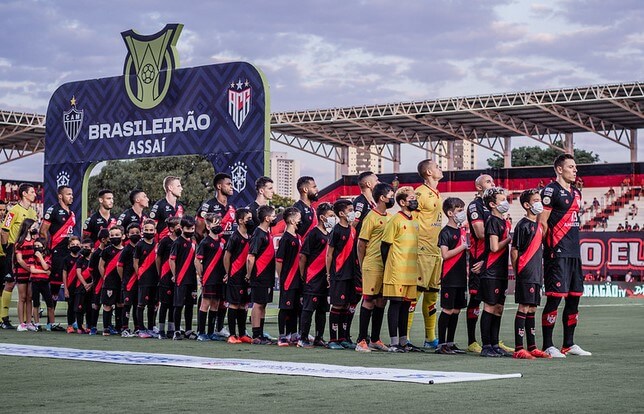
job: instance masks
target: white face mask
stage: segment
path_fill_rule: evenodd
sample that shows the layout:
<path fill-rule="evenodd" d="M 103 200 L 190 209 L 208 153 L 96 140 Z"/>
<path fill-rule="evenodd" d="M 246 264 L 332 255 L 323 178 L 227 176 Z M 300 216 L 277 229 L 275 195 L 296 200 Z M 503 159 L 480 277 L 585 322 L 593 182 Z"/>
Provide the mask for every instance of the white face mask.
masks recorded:
<path fill-rule="evenodd" d="M 536 215 L 537 215 L 544 211 L 543 210 L 544 208 L 542 203 L 540 202 L 535 202 L 535 203 L 531 205 L 530 209 L 532 213 Z"/>
<path fill-rule="evenodd" d="M 347 219 L 349 223 L 353 223 L 355 221 L 356 217 L 356 212 L 354 211 L 352 211 L 347 214 Z"/>
<path fill-rule="evenodd" d="M 456 213 L 454 217 L 455 222 L 459 225 L 464 223 L 467 219 L 467 215 L 466 211 L 463 210 L 463 211 Z"/>
<path fill-rule="evenodd" d="M 496 209 L 502 214 L 503 214 L 509 211 L 510 207 L 509 201 L 505 200 L 503 201 L 497 205 Z"/>
<path fill-rule="evenodd" d="M 326 219 L 324 222 L 324 226 L 327 231 L 331 231 L 336 224 L 337 222 L 337 218 L 334 216 L 329 216 L 331 217 L 326 217 Z"/>

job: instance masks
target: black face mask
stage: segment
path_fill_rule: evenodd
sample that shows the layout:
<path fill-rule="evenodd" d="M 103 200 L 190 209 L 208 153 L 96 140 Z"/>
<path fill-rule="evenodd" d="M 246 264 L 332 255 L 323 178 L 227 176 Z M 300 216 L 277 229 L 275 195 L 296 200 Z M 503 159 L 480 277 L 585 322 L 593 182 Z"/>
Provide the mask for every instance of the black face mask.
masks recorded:
<path fill-rule="evenodd" d="M 179 237 L 180 235 L 181 237 L 182 231 L 179 227 L 178 229 L 175 229 L 174 232 L 175 236 Z"/>
<path fill-rule="evenodd" d="M 244 223 L 246 227 L 248 233 L 253 233 L 257 226 L 253 220 L 251 220 L 249 221 Z"/>
<path fill-rule="evenodd" d="M 155 233 L 148 233 L 144 232 L 143 234 L 143 238 L 149 241 L 149 240 L 153 240 L 155 236 Z"/>
<path fill-rule="evenodd" d="M 385 204 L 386 208 L 389 209 L 393 207 L 394 207 L 395 202 L 394 198 L 391 198 L 387 200 Z"/>
<path fill-rule="evenodd" d="M 273 220 L 269 223 L 270 228 L 271 227 L 273 227 L 277 225 L 279 221 L 278 220 L 277 218 Z"/>
<path fill-rule="evenodd" d="M 32 235 L 37 235 L 39 234 L 39 230 L 37 229 L 32 229 L 28 231 L 30 232 L 29 233 Z"/>
<path fill-rule="evenodd" d="M 223 232 L 223 228 L 221 225 L 217 225 L 212 227 L 211 227 L 210 231 L 212 231 L 210 232 L 216 235 L 219 234 Z"/>
<path fill-rule="evenodd" d="M 91 249 L 90 249 L 84 248 L 86 249 L 81 249 L 80 253 L 85 257 L 89 256 L 91 253 Z"/>
<path fill-rule="evenodd" d="M 407 206 L 410 211 L 416 211 L 418 208 L 418 201 L 416 200 L 411 200 L 409 201 Z"/>
<path fill-rule="evenodd" d="M 137 243 L 141 240 L 141 236 L 139 235 L 131 235 L 130 234 L 129 239 L 132 244 L 136 244 Z"/>
<path fill-rule="evenodd" d="M 73 246 L 69 248 L 69 251 L 75 254 L 77 254 L 81 251 L 81 247 L 79 246 Z"/>
<path fill-rule="evenodd" d="M 314 202 L 318 200 L 318 193 L 309 193 L 311 192 L 307 193 L 308 199 L 313 202 Z"/>
<path fill-rule="evenodd" d="M 114 246 L 119 246 L 122 242 L 122 238 L 120 237 L 110 237 L 110 243 Z"/>
<path fill-rule="evenodd" d="M 192 238 L 194 236 L 194 232 L 185 232 L 184 230 L 183 235 L 184 237 L 188 239 Z"/>

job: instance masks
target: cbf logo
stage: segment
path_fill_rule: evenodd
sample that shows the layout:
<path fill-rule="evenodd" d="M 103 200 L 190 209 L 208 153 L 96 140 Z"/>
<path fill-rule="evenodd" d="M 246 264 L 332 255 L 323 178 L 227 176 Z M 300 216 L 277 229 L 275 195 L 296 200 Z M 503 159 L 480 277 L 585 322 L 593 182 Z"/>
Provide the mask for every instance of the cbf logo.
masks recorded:
<path fill-rule="evenodd" d="M 238 130 L 240 129 L 246 118 L 250 110 L 251 102 L 251 86 L 247 79 L 244 83 L 240 78 L 236 83 L 232 82 L 228 90 L 228 105 L 229 113 Z"/>
<path fill-rule="evenodd" d="M 247 176 L 247 172 L 248 168 L 246 164 L 242 162 L 236 162 L 231 168 L 232 185 L 234 190 L 239 193 L 244 190 L 246 186 Z"/>
<path fill-rule="evenodd" d="M 128 50 L 124 67 L 124 75 L 125 88 L 129 98 L 136 106 L 142 109 L 152 109 L 162 102 L 168 91 L 171 82 L 172 72 L 178 65 L 178 54 L 176 50 L 176 44 L 183 28 L 183 24 L 168 24 L 158 33 L 151 35 L 141 35 L 132 30 L 121 33 Z"/>
<path fill-rule="evenodd" d="M 69 111 L 63 111 L 63 124 L 65 132 L 69 140 L 73 144 L 78 136 L 82 126 L 83 120 L 83 110 L 78 110 L 76 107 L 76 100 L 74 95 L 70 101 L 71 107 Z"/>
<path fill-rule="evenodd" d="M 70 177 L 68 172 L 64 171 L 62 171 L 57 174 L 56 179 L 56 183 L 57 187 L 64 186 L 69 186 L 70 181 Z"/>

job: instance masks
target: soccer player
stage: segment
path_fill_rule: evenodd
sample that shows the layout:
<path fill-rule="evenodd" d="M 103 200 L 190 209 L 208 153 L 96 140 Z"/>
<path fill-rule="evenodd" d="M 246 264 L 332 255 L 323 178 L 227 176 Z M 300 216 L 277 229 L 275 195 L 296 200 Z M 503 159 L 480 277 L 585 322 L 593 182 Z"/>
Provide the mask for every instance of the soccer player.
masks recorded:
<path fill-rule="evenodd" d="M 362 219 L 357 248 L 357 253 L 362 272 L 362 305 L 360 311 L 360 316 L 358 342 L 355 349 L 362 352 L 369 352 L 373 349 L 376 350 L 389 351 L 380 338 L 380 332 L 384 316 L 386 301 L 382 296 L 382 288 L 384 268 L 380 248 L 385 226 L 392 216 L 386 210 L 393 207 L 395 202 L 393 187 L 385 183 L 377 183 L 373 189 L 373 197 L 376 202 L 375 207 Z M 372 325 L 371 337 L 367 334 L 370 321 Z"/>
<path fill-rule="evenodd" d="M 436 305 L 439 290 L 441 267 L 441 254 L 438 245 L 438 237 L 442 224 L 442 201 L 438 188 L 438 183 L 443 177 L 443 173 L 439 165 L 434 161 L 427 159 L 418 164 L 418 173 L 423 181 L 422 185 L 416 188 L 416 198 L 418 202 L 418 209 L 414 213 L 414 217 L 417 221 L 419 226 L 418 243 L 418 299 L 412 302 L 410 310 L 407 336 L 411 328 L 417 301 L 423 296 L 422 310 L 425 326 L 425 339 L 423 347 L 435 349 L 439 343 L 436 337 Z"/>
<path fill-rule="evenodd" d="M 581 192 L 573 184 L 576 179 L 577 170 L 574 158 L 571 154 L 562 154 L 555 159 L 554 168 L 557 176 L 556 180 L 545 187 L 541 194 L 544 211 L 540 214 L 538 219 L 544 233 L 544 280 L 547 299 L 542 314 L 543 350 L 553 357 L 561 358 L 568 354 L 573 355 L 589 356 L 593 355 L 574 343 L 574 333 L 578 319 L 578 309 L 580 298 L 583 293 L 583 275 L 581 267 L 579 234 L 581 202 Z M 557 317 L 557 310 L 562 298 L 566 299 L 562 318 L 564 338 L 561 352 L 553 345 L 552 335 Z"/>
<path fill-rule="evenodd" d="M 181 202 L 178 200 L 181 196 L 183 188 L 179 177 L 171 176 L 166 176 L 163 181 L 163 187 L 165 191 L 165 197 L 156 202 L 152 207 L 150 211 L 150 218 L 154 220 L 157 224 L 157 238 L 160 239 L 166 236 L 168 232 L 168 229 L 166 223 L 166 219 L 174 216 L 179 217 L 183 217 L 185 210 Z"/>
<path fill-rule="evenodd" d="M 214 332 L 214 328 L 220 303 L 224 298 L 223 278 L 225 273 L 223 261 L 225 242 L 222 236 L 223 228 L 220 214 L 206 213 L 204 219 L 207 233 L 198 245 L 195 263 L 198 282 L 201 287 L 202 298 L 198 313 L 198 325 L 197 329 L 199 341 L 220 340 L 224 338 Z M 206 319 L 208 323 L 208 330 L 206 333 Z"/>
<path fill-rule="evenodd" d="M 112 323 L 112 318 L 114 307 L 120 304 L 121 292 L 121 280 L 118 273 L 117 267 L 120 254 L 123 249 L 124 234 L 124 230 L 120 225 L 115 225 L 109 231 L 109 240 L 110 244 L 103 249 L 99 263 L 99 269 L 100 275 L 103 280 L 101 288 L 101 302 L 103 306 L 103 336 L 118 335 L 119 331 L 115 329 Z M 121 323 L 120 316 L 117 321 L 117 326 Z"/>
<path fill-rule="evenodd" d="M 326 274 L 326 252 L 330 239 L 330 233 L 337 222 L 337 218 L 334 214 L 332 205 L 328 203 L 320 203 L 316 210 L 316 217 L 319 223 L 305 236 L 300 255 L 299 264 L 300 274 L 304 283 L 302 309 L 300 323 L 300 338 L 297 347 L 310 348 L 314 346 L 327 347 L 327 343 L 323 339 L 326 322 L 326 314 L 330 308 L 327 300 L 328 292 L 328 283 Z M 315 313 L 315 334 L 313 343 L 309 342 L 309 337 L 314 311 Z"/>
<path fill-rule="evenodd" d="M 260 223 L 251 237 L 246 266 L 247 273 L 246 278 L 250 284 L 252 308 L 251 316 L 253 344 L 265 345 L 271 342 L 264 337 L 263 326 L 265 317 L 266 305 L 273 301 L 273 288 L 275 284 L 275 250 L 270 228 L 276 224 L 276 215 L 273 207 L 267 205 L 258 208 L 258 216 Z"/>
<path fill-rule="evenodd" d="M 349 312 L 348 308 L 356 292 L 355 279 L 356 281 L 355 269 L 359 268 L 355 246 L 356 230 L 351 225 L 355 218 L 355 214 L 351 201 L 344 199 L 338 199 L 333 206 L 333 210 L 339 220 L 332 232 L 326 258 L 327 277 L 330 285 L 330 297 L 331 309 L 329 317 L 330 331 L 329 349 L 346 349 L 355 348 L 355 344 L 348 342 L 350 335 L 347 331 L 347 323 Z"/>
<path fill-rule="evenodd" d="M 98 194 L 98 200 L 99 206 L 98 210 L 88 218 L 86 220 L 83 227 L 83 238 L 90 238 L 94 244 L 94 246 L 98 246 L 98 232 L 103 228 L 109 228 L 116 224 L 117 220 L 115 216 L 110 213 L 114 203 L 114 198 L 112 190 L 106 189 L 101 189 Z"/>
<path fill-rule="evenodd" d="M 34 259 L 30 266 L 30 279 L 32 283 L 32 294 L 33 308 L 38 309 L 40 305 L 40 296 L 42 296 L 47 308 L 47 319 L 46 330 L 50 331 L 54 318 L 53 300 L 51 294 L 49 282 L 50 264 L 50 260 L 46 251 L 46 241 L 43 239 L 36 239 L 33 246 L 34 250 Z M 34 312 L 35 327 L 40 331 L 40 320 L 39 311 Z"/>
<path fill-rule="evenodd" d="M 104 280 L 101 276 L 99 265 L 104 249 L 110 244 L 109 230 L 104 228 L 99 231 L 98 236 L 99 246 L 95 248 L 90 257 L 89 267 L 91 271 L 92 286 L 91 287 L 91 308 L 88 308 L 87 324 L 90 329 L 89 335 L 97 335 L 97 326 L 100 312 L 101 304 L 102 288 Z"/>
<path fill-rule="evenodd" d="M 257 211 L 261 206 L 266 205 L 272 200 L 274 193 L 273 179 L 263 176 L 255 180 L 256 198 L 247 208 L 250 210 L 253 217 L 253 226 L 247 230 L 251 235 L 259 224 L 259 220 L 257 216 Z"/>
<path fill-rule="evenodd" d="M 223 228 L 223 236 L 226 241 L 233 232 L 233 228 L 235 213 L 235 207 L 227 201 L 234 193 L 231 177 L 227 174 L 223 173 L 219 173 L 214 176 L 215 197 L 203 203 L 197 211 L 196 220 L 196 232 L 199 241 L 207 235 L 204 231 L 206 227 L 205 222 L 205 216 L 210 213 L 219 214 L 221 218 L 221 224 Z"/>
<path fill-rule="evenodd" d="M 182 234 L 174 242 L 171 249 L 169 260 L 170 269 L 173 275 L 173 282 L 175 283 L 174 302 L 174 316 L 175 332 L 172 340 L 191 339 L 196 339 L 197 335 L 192 330 L 194 307 L 197 297 L 197 289 L 196 270 L 194 262 L 196 254 L 196 244 L 193 240 L 195 229 L 195 219 L 189 215 L 181 218 L 181 226 Z M 185 306 L 185 331 L 181 331 L 181 314 L 184 309 Z"/>
<path fill-rule="evenodd" d="M 480 355 L 484 357 L 498 357 L 502 356 L 511 357 L 512 354 L 499 347 L 499 335 L 508 282 L 508 267 L 510 236 L 510 224 L 503 216 L 510 209 L 504 189 L 496 187 L 484 191 L 483 200 L 491 213 L 485 224 L 485 232 L 486 242 L 484 254 L 484 267 L 480 279 L 480 284 L 478 294 L 479 299 L 484 303 L 484 309 L 481 318 L 481 333 L 483 346 Z"/>
<path fill-rule="evenodd" d="M 175 330 L 174 315 L 174 296 L 175 284 L 172 279 L 173 275 L 170 269 L 169 263 L 169 259 L 172 246 L 177 238 L 181 236 L 182 230 L 180 225 L 181 219 L 178 217 L 169 217 L 166 221 L 167 235 L 159 240 L 157 250 L 156 264 L 159 275 L 159 283 L 158 287 L 159 301 L 159 339 L 173 338 Z M 165 329 L 166 315 L 168 320 L 168 327 L 167 334 Z"/>
<path fill-rule="evenodd" d="M 38 234 L 38 226 L 36 222 L 30 219 L 25 219 L 22 224 L 15 245 L 13 257 L 13 272 L 15 280 L 18 285 L 19 298 L 18 303 L 18 317 L 20 324 L 16 331 L 35 331 L 36 327 L 31 323 L 32 307 L 32 303 L 30 277 L 30 266 L 33 261 L 34 253 L 34 243 Z"/>
<path fill-rule="evenodd" d="M 286 224 L 286 229 L 282 237 L 279 242 L 279 246 L 276 255 L 276 271 L 279 276 L 280 292 L 279 308 L 278 319 L 279 331 L 278 346 L 289 346 L 289 339 L 299 341 L 297 337 L 298 304 L 301 302 L 301 278 L 299 272 L 299 256 L 303 239 L 296 232 L 301 219 L 301 215 L 298 209 L 290 207 L 283 211 L 283 219 Z"/>
<path fill-rule="evenodd" d="M 149 198 L 143 190 L 139 189 L 135 189 L 129 192 L 129 200 L 131 204 L 131 207 L 121 213 L 118 218 L 116 224 L 121 226 L 126 229 L 128 228 L 131 223 L 138 223 L 140 227 L 146 218 L 143 210 L 149 206 Z"/>
<path fill-rule="evenodd" d="M 250 246 L 250 236 L 247 232 L 247 227 L 252 221 L 252 216 L 249 210 L 245 208 L 236 209 L 235 218 L 237 228 L 227 242 L 224 255 L 224 266 L 226 273 L 224 277 L 224 283 L 226 283 L 226 300 L 228 303 L 228 322 L 230 335 L 227 342 L 232 344 L 245 343 L 251 343 L 252 339 L 246 333 L 246 320 L 247 316 L 246 307 L 249 301 L 248 282 L 246 278 L 247 272 L 247 257 Z M 235 333 L 239 329 L 239 336 Z"/>
<path fill-rule="evenodd" d="M 439 344 L 435 352 L 439 354 L 461 354 L 465 352 L 458 348 L 454 341 L 460 310 L 466 306 L 467 268 L 467 259 L 466 252 L 468 248 L 466 230 L 463 225 L 466 220 L 465 204 L 460 198 L 450 197 L 443 201 L 443 212 L 448 219 L 448 224 L 440 231 L 438 243 L 443 261 L 441 277 L 441 313 L 438 319 L 438 334 Z"/>
<path fill-rule="evenodd" d="M 74 308 L 77 329 L 75 330 L 79 334 L 90 334 L 90 328 L 85 328 L 84 323 L 86 318 L 88 324 L 90 324 L 91 306 L 91 293 L 93 268 L 89 267 L 91 263 L 90 258 L 94 241 L 89 238 L 82 239 L 80 254 L 76 264 L 76 280 L 74 300 L 72 307 Z"/>
<path fill-rule="evenodd" d="M 138 304 L 138 279 L 134 267 L 134 256 L 136 244 L 141 240 L 140 227 L 141 223 L 130 223 L 126 230 L 126 236 L 129 243 L 126 244 L 120 254 L 117 266 L 117 270 L 121 281 L 121 287 L 123 307 L 116 310 L 121 312 L 121 321 L 122 325 L 118 327 L 121 331 L 121 336 L 126 338 L 138 336 L 138 332 L 140 329 L 140 322 L 136 311 Z M 129 320 L 133 308 L 134 310 L 134 331 L 129 330 Z"/>
<path fill-rule="evenodd" d="M 538 216 L 544 209 L 538 189 L 528 189 L 521 193 L 519 200 L 527 215 L 519 221 L 514 229 L 511 252 L 511 260 L 516 278 L 515 303 L 519 304 L 514 322 L 515 334 L 515 351 L 512 357 L 519 359 L 552 358 L 551 356 L 537 348 L 535 336 L 535 316 L 536 308 L 540 303 L 540 294 L 543 281 L 543 250 L 542 246 L 543 236 L 542 229 L 536 221 Z M 524 347 L 523 339 L 525 335 L 527 342 L 527 351 Z"/>
<path fill-rule="evenodd" d="M 157 307 L 158 295 L 159 272 L 156 265 L 157 251 L 157 244 L 155 243 L 156 229 L 156 225 L 152 219 L 146 219 L 143 223 L 142 240 L 136 244 L 133 263 L 135 274 L 138 280 L 137 317 L 140 326 L 139 331 L 139 338 L 152 338 Z M 144 311 L 147 306 L 147 326 L 143 324 L 144 318 Z"/>
<path fill-rule="evenodd" d="M 47 209 L 44 215 L 40 231 L 40 236 L 48 240 L 52 261 L 50 280 L 51 289 L 55 309 L 62 283 L 62 275 L 64 262 L 68 254 L 68 242 L 67 238 L 73 234 L 76 221 L 75 214 L 70 208 L 73 202 L 73 192 L 71 188 L 67 186 L 58 186 L 57 193 L 58 202 Z"/>
<path fill-rule="evenodd" d="M 11 259 L 14 249 L 14 245 L 17 239 L 23 221 L 28 218 L 34 221 L 38 220 L 37 212 L 31 207 L 36 199 L 36 192 L 33 185 L 23 183 L 19 187 L 20 200 L 8 212 L 5 217 L 0 234 L 2 249 L 7 257 L 5 265 L 9 272 L 0 276 L 4 278 L 4 286 L 0 300 L 0 316 L 1 322 L 0 327 L 3 329 L 15 329 L 9 319 L 9 308 L 11 301 L 12 292 L 15 285 L 15 280 L 13 276 Z"/>
<path fill-rule="evenodd" d="M 62 285 L 64 289 L 64 295 L 67 302 L 67 334 L 75 333 L 78 328 L 76 321 L 76 317 L 74 305 L 76 292 L 77 266 L 80 258 L 82 259 L 80 252 L 82 248 L 80 239 L 76 236 L 71 236 L 67 238 L 68 246 L 68 254 L 63 263 L 62 281 Z"/>
<path fill-rule="evenodd" d="M 318 200 L 318 190 L 317 185 L 313 177 L 307 176 L 302 176 L 297 181 L 296 186 L 300 195 L 300 199 L 292 206 L 300 210 L 301 216 L 301 223 L 297 230 L 297 234 L 304 238 L 309 231 L 317 226 L 317 217 L 312 203 Z"/>
<path fill-rule="evenodd" d="M 421 350 L 408 343 L 407 335 L 408 314 L 410 310 L 411 302 L 417 297 L 418 261 L 418 238 L 419 226 L 412 213 L 419 207 L 413 187 L 405 186 L 398 189 L 395 195 L 395 199 L 400 208 L 399 212 L 388 221 L 385 227 L 381 243 L 381 256 L 385 267 L 383 277 L 383 296 L 389 300 L 388 319 L 388 325 L 391 341 L 389 347 L 389 352 L 404 352 Z"/>

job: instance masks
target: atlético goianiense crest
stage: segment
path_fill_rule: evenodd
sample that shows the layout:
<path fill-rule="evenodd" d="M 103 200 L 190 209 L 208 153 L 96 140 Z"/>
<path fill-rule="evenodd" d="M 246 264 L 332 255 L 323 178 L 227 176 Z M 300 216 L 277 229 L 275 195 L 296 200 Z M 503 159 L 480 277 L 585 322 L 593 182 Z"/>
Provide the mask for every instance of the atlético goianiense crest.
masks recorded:
<path fill-rule="evenodd" d="M 248 80 L 243 81 L 240 79 L 236 82 L 231 82 L 228 92 L 228 111 L 233 121 L 238 129 L 239 130 L 244 122 L 250 110 L 251 102 L 251 86 Z"/>
<path fill-rule="evenodd" d="M 70 101 L 71 107 L 69 111 L 63 111 L 63 122 L 64 130 L 67 136 L 71 143 L 74 143 L 80 132 L 82 126 L 83 120 L 83 110 L 78 110 L 76 107 L 76 98 L 72 97 Z"/>
<path fill-rule="evenodd" d="M 158 33 L 151 35 L 141 35 L 132 30 L 121 33 L 128 50 L 124 67 L 124 79 L 126 92 L 131 101 L 138 107 L 142 109 L 152 109 L 162 102 L 168 91 L 172 77 L 172 71 L 179 66 L 178 53 L 176 49 L 176 44 L 183 28 L 183 24 L 168 24 Z"/>

